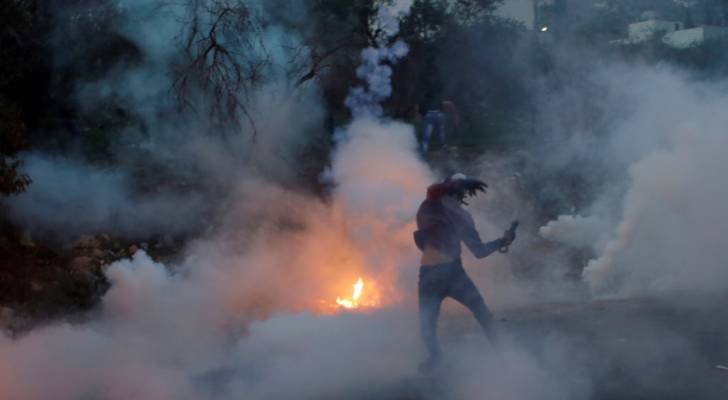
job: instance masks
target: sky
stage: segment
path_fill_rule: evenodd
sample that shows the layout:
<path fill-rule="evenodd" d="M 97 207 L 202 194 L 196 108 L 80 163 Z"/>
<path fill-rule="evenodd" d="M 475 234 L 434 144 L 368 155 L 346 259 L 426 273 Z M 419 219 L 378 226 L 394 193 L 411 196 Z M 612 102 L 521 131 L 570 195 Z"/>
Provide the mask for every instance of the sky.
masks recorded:
<path fill-rule="evenodd" d="M 533 0 L 505 0 L 496 13 L 506 18 L 513 19 L 526 25 L 526 28 L 533 29 L 534 21 L 534 13 Z"/>

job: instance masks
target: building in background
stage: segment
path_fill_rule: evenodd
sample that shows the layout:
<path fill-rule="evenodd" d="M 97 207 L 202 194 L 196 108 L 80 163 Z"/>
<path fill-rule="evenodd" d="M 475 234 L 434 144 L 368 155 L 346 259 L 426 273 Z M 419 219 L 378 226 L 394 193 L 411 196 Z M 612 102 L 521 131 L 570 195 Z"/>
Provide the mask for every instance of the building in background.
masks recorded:
<path fill-rule="evenodd" d="M 708 40 L 728 37 L 728 27 L 722 26 L 712 26 L 704 25 L 698 27 L 670 32 L 663 37 L 663 42 L 673 47 L 682 49 L 694 46 L 699 45 Z"/>
<path fill-rule="evenodd" d="M 496 11 L 497 15 L 520 23 L 544 42 L 550 42 L 556 39 L 575 38 L 591 34 L 605 42 L 617 44 L 635 44 L 655 39 L 677 48 L 685 48 L 728 35 L 728 0 L 504 0 Z"/>
<path fill-rule="evenodd" d="M 660 39 L 663 43 L 676 48 L 682 49 L 701 44 L 708 40 L 717 39 L 728 36 L 728 27 L 714 24 L 722 24 L 726 22 L 724 18 L 725 6 L 720 9 L 720 4 L 709 0 L 697 1 L 675 0 L 672 4 L 678 6 L 677 12 L 672 8 L 672 15 L 683 15 L 682 20 L 661 18 L 660 12 L 656 10 L 643 11 L 640 21 L 629 24 L 628 31 L 628 38 L 621 43 L 634 44 L 653 39 Z"/>
<path fill-rule="evenodd" d="M 656 37 L 664 37 L 666 34 L 684 29 L 684 26 L 682 22 L 669 20 L 659 19 L 659 15 L 655 12 L 645 13 L 645 20 L 629 24 L 628 29 L 628 43 L 634 44 L 650 40 Z"/>

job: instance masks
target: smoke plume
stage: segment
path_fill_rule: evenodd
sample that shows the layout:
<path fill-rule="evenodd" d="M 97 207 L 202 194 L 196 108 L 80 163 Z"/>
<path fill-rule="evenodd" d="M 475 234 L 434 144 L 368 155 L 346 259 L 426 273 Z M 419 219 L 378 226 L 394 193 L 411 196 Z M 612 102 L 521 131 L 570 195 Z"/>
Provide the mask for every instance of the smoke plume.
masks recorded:
<path fill-rule="evenodd" d="M 414 0 L 396 0 L 391 2 L 387 1 L 380 2 L 377 11 L 374 24 L 378 29 L 379 34 L 376 40 L 376 45 L 363 50 L 361 54 L 362 63 L 356 70 L 357 76 L 365 82 L 367 86 L 359 86 L 352 88 L 345 102 L 351 111 L 354 118 L 365 117 L 381 118 L 383 114 L 381 103 L 392 95 L 392 85 L 391 81 L 392 69 L 391 65 L 407 55 L 409 48 L 403 41 L 397 40 L 393 43 L 389 43 L 399 32 L 399 20 L 408 14 Z"/>
<path fill-rule="evenodd" d="M 136 106 L 145 128 L 129 127 L 130 138 L 146 137 L 133 152 L 118 143 L 119 160 L 141 148 L 158 164 L 174 171 L 191 169 L 211 187 L 162 189 L 154 195 L 139 195 L 132 178 L 137 157 L 110 168 L 44 154 L 26 154 L 27 167 L 36 181 L 29 192 L 7 202 L 18 222 L 40 230 L 87 231 L 109 227 L 132 236 L 158 231 L 185 232 L 202 223 L 213 228 L 188 245 L 178 262 L 163 264 L 142 252 L 106 267 L 105 274 L 111 285 L 100 306 L 84 323 L 55 323 L 13 338 L 0 335 L 0 398 L 7 399 L 182 399 L 395 398 L 446 398 L 589 399 L 592 381 L 584 348 L 541 326 L 521 341 L 506 334 L 495 350 L 475 328 L 467 327 L 466 334 L 442 335 L 450 358 L 446 359 L 439 387 L 413 378 L 417 362 L 425 357 L 417 336 L 416 291 L 418 255 L 412 243 L 415 213 L 428 184 L 438 178 L 418 156 L 413 126 L 386 118 L 380 104 L 390 96 L 392 66 L 408 52 L 406 44 L 396 39 L 400 19 L 408 13 L 413 1 L 380 1 L 374 24 L 381 30 L 373 47 L 363 50 L 357 75 L 363 82 L 346 99 L 354 120 L 338 130 L 329 168 L 321 177 L 333 185 L 326 199 L 293 190 L 296 151 L 321 127 L 323 114 L 315 90 L 291 96 L 276 76 L 256 91 L 250 104 L 260 139 L 253 153 L 245 135 L 222 140 L 198 134 L 210 128 L 210 121 L 193 113 L 171 122 L 162 88 L 172 84 L 165 72 L 176 54 L 169 46 L 185 16 L 171 4 L 166 13 L 151 13 L 148 1 L 125 2 L 130 20 L 118 30 L 137 42 L 148 57 L 143 65 L 82 86 L 77 94 L 84 105 L 111 93 Z M 721 291 L 728 281 L 720 244 L 728 223 L 719 207 L 728 200 L 728 192 L 720 182 L 726 168 L 720 160 L 726 143 L 724 110 L 728 101 L 718 88 L 699 83 L 671 70 L 610 64 L 589 77 L 613 89 L 599 99 L 609 122 L 604 137 L 577 135 L 561 143 L 560 151 L 543 155 L 547 170 L 560 168 L 576 156 L 587 158 L 585 171 L 598 170 L 611 178 L 604 186 L 577 188 L 596 200 L 541 227 L 542 237 L 593 253 L 583 273 L 594 294 L 636 295 L 670 290 Z M 484 240 L 497 238 L 512 219 L 520 219 L 525 227 L 508 258 L 496 255 L 483 261 L 465 260 L 489 304 L 514 304 L 531 296 L 533 287 L 517 287 L 507 267 L 552 267 L 565 261 L 526 232 L 538 222 L 529 206 L 541 193 L 524 193 L 520 177 L 508 172 L 515 168 L 488 156 L 469 168 L 492 185 L 487 197 L 475 199 L 471 207 Z M 360 311 L 348 312 L 336 304 L 336 298 L 349 296 L 358 277 L 364 282 Z M 683 354 L 692 351 L 682 341 L 653 328 L 649 338 Z M 269 47 L 294 38 L 279 28 L 269 27 L 263 39 Z M 576 89 L 549 103 L 556 107 L 585 98 Z M 637 366 L 630 370 L 639 380 L 648 369 L 630 358 Z M 239 155 L 246 154 L 254 163 L 241 165 Z"/>
<path fill-rule="evenodd" d="M 727 100 L 721 92 L 724 83 L 702 83 L 667 68 L 658 69 L 618 66 L 602 72 L 600 77 L 613 91 L 605 101 L 607 107 L 624 112 L 621 119 L 616 121 L 603 144 L 601 157 L 611 160 L 609 175 L 626 177 L 625 191 L 620 181 L 603 189 L 596 202 L 581 215 L 565 215 L 541 228 L 542 235 L 581 247 L 591 247 L 596 255 L 585 267 L 584 277 L 596 295 L 640 295 L 679 291 L 712 292 L 724 290 L 727 276 L 722 253 L 717 239 L 726 233 L 728 225 L 719 206 L 727 199 L 728 192 L 722 189 L 719 178 L 726 170 L 719 156 L 727 143 L 723 128 L 726 122 L 722 112 Z M 617 204 L 616 213 L 610 204 Z"/>

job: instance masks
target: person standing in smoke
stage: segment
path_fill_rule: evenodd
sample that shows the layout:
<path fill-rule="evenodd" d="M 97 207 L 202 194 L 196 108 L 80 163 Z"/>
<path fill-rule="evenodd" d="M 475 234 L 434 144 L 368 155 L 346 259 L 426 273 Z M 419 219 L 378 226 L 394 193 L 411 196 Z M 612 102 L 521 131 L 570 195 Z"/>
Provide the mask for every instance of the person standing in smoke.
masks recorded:
<path fill-rule="evenodd" d="M 429 356 L 420 366 L 421 372 L 427 372 L 439 363 L 441 356 L 437 336 L 437 322 L 442 301 L 447 297 L 451 297 L 465 306 L 472 312 L 492 344 L 495 339 L 495 329 L 492 315 L 475 285 L 463 268 L 461 260 L 461 242 L 464 242 L 471 252 L 478 258 L 484 258 L 496 251 L 507 252 L 509 246 L 515 239 L 516 221 L 503 237 L 487 243 L 482 242 L 471 215 L 464 207 L 466 197 L 476 195 L 479 190 L 484 193 L 488 185 L 478 180 L 469 178 L 457 172 L 442 182 L 430 186 L 427 190 L 427 197 L 419 207 L 416 218 L 418 230 L 414 234 L 416 246 L 422 251 L 418 288 L 421 334 Z"/>
<path fill-rule="evenodd" d="M 447 134 L 447 124 L 449 116 L 453 126 L 457 127 L 459 123 L 459 116 L 453 102 L 432 94 L 430 94 L 422 105 L 417 105 L 417 113 L 423 112 L 424 126 L 421 139 L 420 149 L 423 156 L 427 155 L 433 135 L 436 133 L 441 146 L 446 146 Z"/>

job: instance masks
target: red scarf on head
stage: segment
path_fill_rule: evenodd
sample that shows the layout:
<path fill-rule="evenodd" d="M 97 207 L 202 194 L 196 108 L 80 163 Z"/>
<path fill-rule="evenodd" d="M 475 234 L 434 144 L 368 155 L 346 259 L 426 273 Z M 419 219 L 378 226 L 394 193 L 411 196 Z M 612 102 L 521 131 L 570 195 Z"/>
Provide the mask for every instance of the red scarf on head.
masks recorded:
<path fill-rule="evenodd" d="M 437 183 L 429 186 L 427 190 L 427 194 L 426 198 L 429 200 L 436 200 L 451 191 L 452 187 L 451 182 L 443 182 L 441 183 Z"/>

